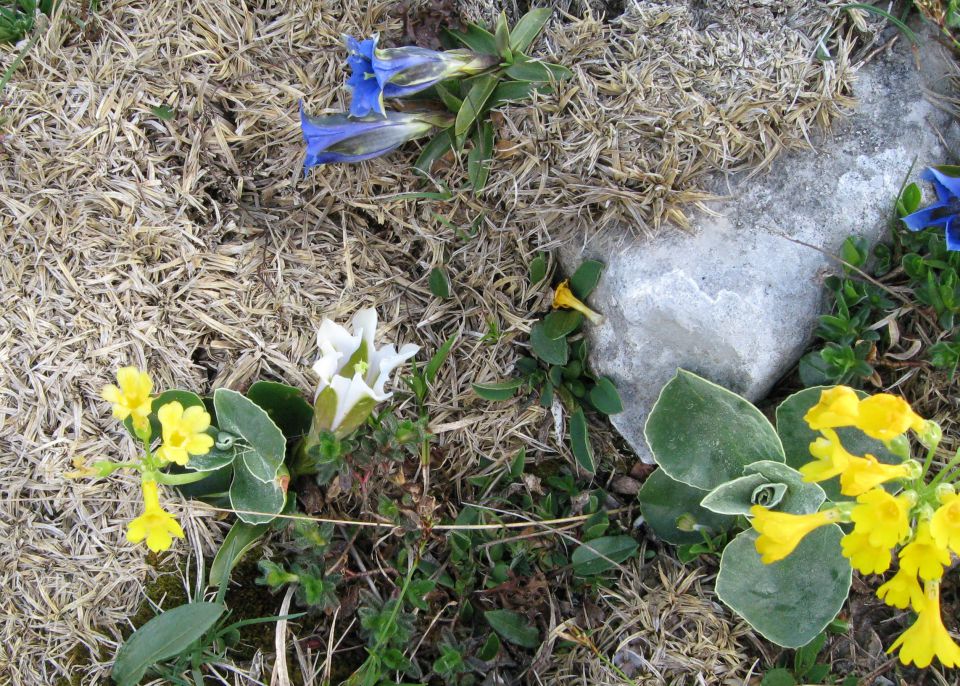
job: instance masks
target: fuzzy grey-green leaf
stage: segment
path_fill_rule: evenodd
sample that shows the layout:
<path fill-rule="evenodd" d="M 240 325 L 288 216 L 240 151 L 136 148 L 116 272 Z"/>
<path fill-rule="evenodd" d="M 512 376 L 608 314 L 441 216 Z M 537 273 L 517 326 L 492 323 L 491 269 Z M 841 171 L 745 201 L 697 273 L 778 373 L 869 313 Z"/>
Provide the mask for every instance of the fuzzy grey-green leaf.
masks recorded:
<path fill-rule="evenodd" d="M 852 575 L 851 564 L 842 556 L 840 542 L 844 532 L 836 525 L 832 524 L 817 529 L 806 536 L 787 558 L 771 564 L 764 564 L 755 548 L 757 533 L 752 530 L 742 532 L 726 546 L 722 555 L 716 587 L 718 597 L 741 616 L 762 635 L 776 644 L 790 648 L 799 648 L 813 639 L 837 616 L 847 598 Z"/>
<path fill-rule="evenodd" d="M 646 479 L 637 496 L 645 523 L 663 540 L 678 545 L 703 542 L 703 535 L 700 530 L 681 530 L 677 525 L 678 519 L 683 516 L 696 526 L 701 527 L 710 535 L 715 535 L 730 528 L 735 520 L 733 517 L 721 515 L 703 508 L 700 504 L 707 492 L 672 479 L 661 469 L 657 469 Z"/>
<path fill-rule="evenodd" d="M 284 460 L 286 447 L 286 440 L 282 432 L 265 411 L 249 399 L 237 392 L 227 389 L 217 389 L 214 393 L 214 401 L 218 422 L 221 429 L 243 438 L 247 445 L 237 447 L 242 461 L 253 476 L 262 482 L 268 483 L 273 482 Z"/>
<path fill-rule="evenodd" d="M 283 509 L 285 502 L 285 492 L 280 486 L 276 479 L 269 482 L 260 481 L 247 469 L 242 461 L 236 461 L 234 465 L 234 476 L 229 493 L 229 499 L 232 508 L 237 511 L 237 516 L 243 521 L 249 524 L 262 524 L 272 521 Z"/>
<path fill-rule="evenodd" d="M 644 430 L 646 439 L 657 462 L 671 478 L 708 491 L 742 475 L 746 465 L 763 460 L 784 461 L 783 447 L 775 430 L 759 410 L 741 397 L 688 371 L 678 370 L 677 374 L 663 389 L 649 416 Z"/>

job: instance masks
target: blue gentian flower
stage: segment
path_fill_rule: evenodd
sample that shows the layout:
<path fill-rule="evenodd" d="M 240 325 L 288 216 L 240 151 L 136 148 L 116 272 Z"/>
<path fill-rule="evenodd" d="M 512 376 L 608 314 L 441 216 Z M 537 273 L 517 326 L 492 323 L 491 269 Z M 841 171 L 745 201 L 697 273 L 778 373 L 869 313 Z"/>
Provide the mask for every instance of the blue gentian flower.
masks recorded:
<path fill-rule="evenodd" d="M 477 53 L 467 50 L 436 51 L 414 46 L 383 49 L 377 48 L 378 34 L 359 42 L 351 36 L 343 36 L 349 53 L 347 60 L 352 72 L 347 84 L 352 90 L 350 113 L 351 117 L 363 117 L 373 112 L 385 117 L 384 98 L 402 98 L 426 89 L 443 80 L 481 73 L 499 64 L 499 57 Z"/>
<path fill-rule="evenodd" d="M 952 251 L 960 251 L 960 222 L 958 218 L 960 214 L 960 177 L 948 176 L 938 169 L 930 167 L 921 174 L 922 179 L 933 183 L 939 201 L 902 218 L 902 220 L 911 231 L 919 231 L 926 228 L 938 226 L 943 226 L 945 231 L 947 248 Z"/>
<path fill-rule="evenodd" d="M 435 128 L 444 128 L 453 124 L 453 116 L 446 114 L 407 112 L 387 112 L 383 117 L 375 115 L 361 118 L 353 118 L 343 114 L 337 114 L 313 117 L 306 114 L 301 103 L 300 110 L 302 132 L 307 146 L 305 169 L 321 164 L 340 162 L 356 162 L 381 156 L 392 151 L 404 143 L 427 134 Z"/>

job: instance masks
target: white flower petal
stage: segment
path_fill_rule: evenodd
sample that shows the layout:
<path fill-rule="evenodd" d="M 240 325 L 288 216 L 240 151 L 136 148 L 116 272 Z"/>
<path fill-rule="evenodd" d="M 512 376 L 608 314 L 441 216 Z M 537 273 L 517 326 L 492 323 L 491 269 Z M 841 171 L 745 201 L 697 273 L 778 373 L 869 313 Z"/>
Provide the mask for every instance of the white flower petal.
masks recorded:
<path fill-rule="evenodd" d="M 328 343 L 334 350 L 342 355 L 341 360 L 345 363 L 354 353 L 360 347 L 361 337 L 359 334 L 351 334 L 342 326 L 333 322 L 326 318 L 321 324 L 317 334 L 318 346 L 322 352 L 325 350 L 324 343 Z"/>
<path fill-rule="evenodd" d="M 367 344 L 368 360 L 375 350 L 375 335 L 378 322 L 378 316 L 376 310 L 372 308 L 367 308 L 357 311 L 352 320 L 352 325 L 355 336 L 359 336 Z"/>
<path fill-rule="evenodd" d="M 374 392 L 378 394 L 384 394 L 385 385 L 390 379 L 392 372 L 405 361 L 416 355 L 420 348 L 414 344 L 404 344 L 398 353 L 391 343 L 374 353 L 371 357 L 367 378 L 367 382 L 372 386 Z"/>
<path fill-rule="evenodd" d="M 334 377 L 332 385 L 337 395 L 337 408 L 330 430 L 335 432 L 356 404 L 365 398 L 371 398 L 378 402 L 388 399 L 392 394 L 377 394 L 370 388 L 359 374 L 355 374 L 351 379 L 341 376 Z"/>

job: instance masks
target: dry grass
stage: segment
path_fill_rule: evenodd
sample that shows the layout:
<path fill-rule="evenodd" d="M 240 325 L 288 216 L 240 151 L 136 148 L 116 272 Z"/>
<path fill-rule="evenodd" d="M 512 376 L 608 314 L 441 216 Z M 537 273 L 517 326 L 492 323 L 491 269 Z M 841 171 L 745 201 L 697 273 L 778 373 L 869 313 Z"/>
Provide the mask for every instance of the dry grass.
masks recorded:
<path fill-rule="evenodd" d="M 0 674 L 15 684 L 54 684 L 62 677 L 99 684 L 151 570 L 141 550 L 123 542 L 124 524 L 137 512 L 132 478 L 74 484 L 63 477 L 72 460 L 127 456 L 133 451 L 96 396 L 119 364 L 149 367 L 161 385 L 204 391 L 270 377 L 309 389 L 315 325 L 325 316 L 343 320 L 360 306 L 376 305 L 390 335 L 421 344 L 428 354 L 455 331 L 461 338 L 432 395 L 433 428 L 448 457 L 432 467 L 452 506 L 459 502 L 457 483 L 483 457 L 495 459 L 525 443 L 534 455 L 566 452 L 543 411 L 518 402 L 491 406 L 470 394 L 470 383 L 506 376 L 545 294 L 528 286 L 525 266 L 534 250 L 548 248 L 584 224 L 650 230 L 664 220 L 682 221 L 683 205 L 704 198 L 699 185 L 715 169 L 758 168 L 839 112 L 850 75 L 849 37 L 831 35 L 832 63 L 814 59 L 816 40 L 838 20 L 835 2 L 729 0 L 694 10 L 683 2 L 637 2 L 614 23 L 572 18 L 553 24 L 538 49 L 575 69 L 575 79 L 531 109 L 512 108 L 501 125 L 502 148 L 487 193 L 436 206 L 392 197 L 417 185 L 407 168 L 411 151 L 356 166 L 324 167 L 304 178 L 296 106 L 302 97 L 312 112 L 345 106 L 340 32 L 398 34 L 389 1 L 318 0 L 304 3 L 114 0 L 94 17 L 72 3 L 56 16 L 4 93 L 0 122 L 0 378 L 0 589 Z M 179 504 L 195 549 L 210 551 L 220 531 L 210 514 Z M 454 297 L 441 302 L 430 296 L 426 281 L 430 269 L 444 262 L 452 278 Z M 434 213 L 462 224 L 485 212 L 479 236 L 463 242 Z M 492 320 L 505 334 L 494 345 L 481 341 Z M 472 2 L 468 14 L 489 16 L 495 3 Z M 174 110 L 173 120 L 163 122 L 150 109 L 163 104 Z M 608 434 L 597 431 L 603 453 L 614 452 Z M 15 49 L 0 51 L 0 68 L 12 63 Z M 71 12 L 88 21 L 82 30 L 67 16 Z M 182 560 L 183 544 L 168 555 Z"/>

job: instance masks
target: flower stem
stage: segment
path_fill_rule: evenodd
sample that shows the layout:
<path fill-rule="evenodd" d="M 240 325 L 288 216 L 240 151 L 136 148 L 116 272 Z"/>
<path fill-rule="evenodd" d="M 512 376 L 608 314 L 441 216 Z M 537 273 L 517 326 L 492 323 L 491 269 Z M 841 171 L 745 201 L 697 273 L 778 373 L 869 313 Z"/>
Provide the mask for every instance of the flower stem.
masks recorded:
<path fill-rule="evenodd" d="M 957 473 L 949 474 L 948 473 L 957 466 L 960 465 L 960 448 L 958 450 L 951 460 L 945 465 L 931 482 L 929 487 L 934 487 L 945 480 L 949 482 L 953 480 L 956 477 Z"/>

